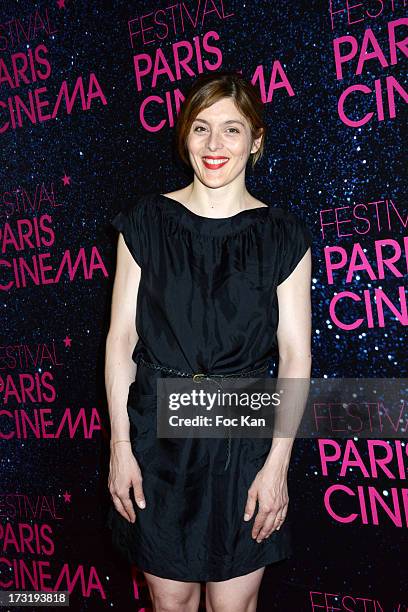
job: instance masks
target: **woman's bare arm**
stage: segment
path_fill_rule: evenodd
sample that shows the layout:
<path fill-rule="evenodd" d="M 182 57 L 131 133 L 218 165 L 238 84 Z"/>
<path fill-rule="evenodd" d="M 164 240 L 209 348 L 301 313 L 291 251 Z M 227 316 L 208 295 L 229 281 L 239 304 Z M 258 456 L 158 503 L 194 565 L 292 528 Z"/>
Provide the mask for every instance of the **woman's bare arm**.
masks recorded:
<path fill-rule="evenodd" d="M 266 464 L 273 458 L 274 462 L 282 460 L 285 465 L 289 463 L 295 433 L 303 413 L 302 394 L 307 396 L 307 389 L 303 381 L 310 378 L 312 361 L 311 350 L 311 254 L 310 247 L 289 277 L 277 287 L 277 292 L 279 308 L 279 321 L 277 331 L 277 337 L 279 352 L 278 379 L 303 379 L 298 383 L 287 383 L 288 391 L 288 399 L 283 398 L 282 410 L 277 412 L 277 430 L 285 434 L 284 437 L 274 436 Z M 291 392 L 293 397 L 293 402 L 289 401 Z M 285 410 L 286 401 L 289 404 Z M 294 432 L 292 437 L 289 432 Z"/>
<path fill-rule="evenodd" d="M 111 442 L 110 465 L 108 484 L 114 505 L 119 513 L 132 524 L 136 519 L 136 513 L 129 492 L 132 487 L 135 500 L 140 510 L 146 507 L 140 468 L 133 454 L 129 436 L 130 432 L 129 418 L 127 412 L 127 401 L 130 384 L 135 380 L 136 365 L 132 360 L 132 353 L 138 338 L 135 323 L 137 297 L 141 274 L 141 269 L 132 256 L 121 233 L 118 240 L 117 257 L 117 264 L 113 289 L 110 324 L 106 344 L 105 381 L 111 425 Z"/>
<path fill-rule="evenodd" d="M 132 360 L 132 352 L 138 339 L 135 323 L 137 294 L 140 280 L 141 270 L 129 251 L 121 233 L 119 235 L 117 250 L 117 262 L 113 289 L 110 325 L 106 341 L 105 380 L 111 427 L 111 445 L 117 440 L 129 439 L 129 421 L 127 413 L 127 401 L 129 386 L 135 379 L 136 365 Z"/>
<path fill-rule="evenodd" d="M 252 536 L 258 543 L 270 536 L 273 531 L 280 529 L 286 517 L 289 500 L 287 482 L 287 475 L 292 448 L 298 426 L 302 416 L 308 392 L 308 387 L 311 370 L 311 300 L 310 293 L 311 271 L 311 255 L 310 247 L 290 276 L 278 286 L 277 291 L 279 306 L 279 321 L 277 335 L 279 350 L 278 389 L 284 391 L 280 406 L 274 410 L 274 427 L 272 444 L 265 463 L 256 476 L 248 491 L 247 503 L 244 512 L 244 520 L 250 520 L 254 514 L 257 500 L 259 506 L 252 530 Z"/>

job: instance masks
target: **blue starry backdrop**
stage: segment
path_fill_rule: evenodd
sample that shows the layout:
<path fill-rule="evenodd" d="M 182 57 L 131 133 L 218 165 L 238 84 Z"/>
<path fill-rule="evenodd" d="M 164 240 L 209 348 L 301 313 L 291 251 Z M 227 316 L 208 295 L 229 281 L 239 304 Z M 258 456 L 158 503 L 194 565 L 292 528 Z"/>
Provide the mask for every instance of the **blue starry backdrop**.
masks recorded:
<path fill-rule="evenodd" d="M 391 230 L 385 224 L 363 236 L 338 237 L 331 227 L 323 240 L 319 212 L 362 203 L 392 201 L 402 219 L 406 219 L 406 93 L 406 58 L 401 45 L 391 65 L 388 23 L 406 17 L 403 3 L 365 1 L 350 14 L 336 13 L 332 30 L 328 2 L 242 2 L 214 0 L 206 4 L 191 0 L 173 6 L 166 0 L 98 3 L 63 0 L 53 1 L 3 0 L 1 7 L 0 32 L 1 222 L 2 264 L 1 389 L 4 408 L 10 412 L 2 416 L 0 508 L 1 525 L 17 531 L 19 523 L 50 525 L 55 549 L 48 555 L 40 550 L 21 551 L 1 537 L 2 556 L 17 564 L 0 568 L 10 582 L 3 588 L 16 590 L 22 561 L 37 569 L 40 560 L 50 563 L 46 586 L 70 591 L 72 610 L 147 610 L 151 605 L 141 571 L 126 564 L 112 548 L 104 521 L 108 505 L 109 423 L 104 385 L 104 353 L 115 264 L 116 237 L 109 220 L 146 191 L 170 192 L 191 182 L 191 176 L 174 153 L 172 118 L 175 114 L 177 91 L 186 91 L 200 70 L 209 73 L 217 58 L 204 49 L 204 36 L 220 53 L 222 69 L 239 70 L 250 80 L 263 72 L 267 92 L 277 60 L 295 95 L 281 86 L 264 105 L 269 130 L 265 156 L 247 176 L 248 191 L 271 206 L 284 206 L 299 215 L 313 232 L 313 377 L 406 378 L 406 306 L 397 289 L 405 284 L 407 266 L 402 252 L 398 265 L 403 276 L 372 280 L 363 270 L 347 284 L 344 269 L 328 284 L 323 247 L 341 245 L 350 256 L 354 242 L 360 242 L 375 270 L 374 241 L 389 237 L 403 244 L 404 226 L 393 214 Z M 290 510 L 295 553 L 293 558 L 266 570 L 258 604 L 258 610 L 310 610 L 324 601 L 325 593 L 336 594 L 332 604 L 344 610 L 344 596 L 354 596 L 354 610 L 363 610 L 362 597 L 390 609 L 408 603 L 406 564 L 399 561 L 406 549 L 408 508 L 403 506 L 404 477 L 365 479 L 358 468 L 349 469 L 345 478 L 338 475 L 341 461 L 334 463 L 328 477 L 323 479 L 316 440 L 296 440 L 289 476 Z M 355 75 L 359 53 L 343 66 L 343 80 L 336 79 L 332 39 L 352 35 L 360 47 L 366 29 L 371 28 L 388 64 L 372 59 Z M 375 486 L 386 504 L 397 498 L 402 526 L 397 528 L 384 508 L 378 507 L 378 524 L 362 524 L 358 487 Z M 49 403 L 41 396 L 5 395 L 5 381 L 21 389 L 21 375 L 42 376 L 51 375 L 56 396 Z M 176 80 L 160 73 L 153 85 L 151 70 L 142 79 L 142 91 L 138 91 L 132 58 L 142 52 L 154 62 L 160 49 Z M 342 524 L 327 513 L 323 501 L 328 485 L 345 483 L 354 494 L 336 497 L 336 511 L 341 515 L 357 514 L 355 520 Z M 342 300 L 336 311 L 345 324 L 363 318 L 355 330 L 339 329 L 328 311 L 334 294 L 347 290 L 360 297 L 360 301 Z M 355 84 L 364 84 L 369 92 L 356 91 L 345 100 L 344 111 L 352 122 L 372 112 L 372 118 L 356 128 L 342 122 L 336 106 L 343 91 Z M 177 76 L 172 44 L 187 40 L 194 52 L 188 70 Z M 381 287 L 402 315 L 384 306 L 384 326 L 378 326 L 374 290 Z M 146 29 L 143 45 L 137 18 L 158 11 L 167 28 Z M 8 241 L 6 226 L 14 235 L 30 226 L 33 238 L 31 246 Z M 42 274 L 22 277 L 21 260 L 36 265 L 51 266 Z M 151 125 L 164 124 L 155 131 L 146 130 L 140 119 L 142 104 L 153 94 L 160 99 L 146 105 L 145 120 Z M 36 224 L 42 218 L 41 237 L 50 226 L 56 239 L 50 244 L 36 240 Z M 369 327 L 362 295 L 367 289 L 374 314 L 374 327 Z M 82 262 L 71 275 L 63 263 L 66 252 Z M 394 84 L 395 117 L 390 116 L 387 87 Z M 22 434 L 21 415 L 26 414 L 37 424 Z M 354 440 L 364 462 L 368 461 L 366 441 Z M 378 120 L 378 91 L 382 94 L 384 120 Z M 342 11 L 347 3 L 333 0 L 332 10 Z M 49 510 L 35 506 L 35 499 L 46 500 Z M 187 18 L 186 8 L 198 17 L 197 24 Z M 28 590 L 39 590 L 39 583 L 25 585 Z M 17 83 L 13 65 L 22 69 Z M 69 428 L 67 414 L 77 424 Z M 396 38 L 404 39 L 401 25 Z M 372 39 L 366 52 L 374 52 Z M 154 24 L 147 16 L 146 27 Z"/>

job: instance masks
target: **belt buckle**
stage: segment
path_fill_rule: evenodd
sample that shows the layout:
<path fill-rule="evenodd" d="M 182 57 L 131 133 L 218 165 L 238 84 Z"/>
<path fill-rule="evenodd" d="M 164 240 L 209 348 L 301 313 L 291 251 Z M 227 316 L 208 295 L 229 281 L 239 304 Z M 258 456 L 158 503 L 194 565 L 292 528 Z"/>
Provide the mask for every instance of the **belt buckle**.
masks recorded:
<path fill-rule="evenodd" d="M 193 382 L 200 382 L 198 381 L 206 376 L 206 374 L 204 373 L 196 373 L 192 375 Z"/>

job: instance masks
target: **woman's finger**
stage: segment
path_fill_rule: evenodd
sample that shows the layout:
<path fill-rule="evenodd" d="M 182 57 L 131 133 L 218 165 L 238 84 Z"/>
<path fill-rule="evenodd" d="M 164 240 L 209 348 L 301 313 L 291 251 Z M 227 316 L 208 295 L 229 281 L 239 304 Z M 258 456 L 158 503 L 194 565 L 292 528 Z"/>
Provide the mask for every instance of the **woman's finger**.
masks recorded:
<path fill-rule="evenodd" d="M 248 493 L 247 500 L 244 512 L 244 520 L 247 521 L 251 519 L 255 510 L 256 504 L 257 496 L 255 492 L 251 487 L 248 491 Z"/>
<path fill-rule="evenodd" d="M 285 504 L 282 508 L 278 513 L 275 520 L 272 531 L 273 530 L 279 530 L 286 518 L 288 504 Z"/>
<path fill-rule="evenodd" d="M 134 494 L 135 500 L 139 508 L 144 509 L 146 506 L 146 502 L 142 485 L 142 478 L 139 476 L 132 479 L 132 483 Z"/>
<path fill-rule="evenodd" d="M 271 511 L 268 509 L 259 508 L 254 523 L 252 531 L 252 538 L 257 539 L 259 533 L 263 527 L 268 516 Z"/>
<path fill-rule="evenodd" d="M 133 504 L 131 499 L 130 498 L 129 494 L 125 494 L 120 497 L 121 502 L 130 522 L 134 523 L 136 519 L 136 517 Z"/>
<path fill-rule="evenodd" d="M 124 518 L 129 521 L 130 521 L 130 517 L 127 511 L 122 502 L 121 498 L 116 494 L 112 494 L 112 498 L 114 505 L 116 509 L 121 515 Z"/>
<path fill-rule="evenodd" d="M 261 530 L 259 532 L 256 540 L 258 543 L 262 542 L 265 538 L 269 537 L 270 533 L 271 533 L 276 519 L 275 514 L 272 512 L 267 515 Z"/>

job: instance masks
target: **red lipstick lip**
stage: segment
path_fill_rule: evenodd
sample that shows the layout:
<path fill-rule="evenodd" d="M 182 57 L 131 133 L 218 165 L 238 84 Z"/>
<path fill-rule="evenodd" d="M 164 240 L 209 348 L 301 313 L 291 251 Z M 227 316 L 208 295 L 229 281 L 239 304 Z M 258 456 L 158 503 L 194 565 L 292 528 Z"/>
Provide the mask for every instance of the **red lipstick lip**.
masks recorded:
<path fill-rule="evenodd" d="M 212 170 L 216 170 L 224 166 L 229 160 L 229 158 L 226 158 L 222 156 L 216 156 L 218 157 L 212 156 L 205 156 L 207 157 L 203 158 L 202 158 L 204 166 L 208 169 Z M 225 159 L 225 161 L 214 165 L 207 162 L 206 161 L 206 158 L 214 160 L 219 159 Z"/>
<path fill-rule="evenodd" d="M 207 159 L 205 158 L 212 159 L 230 159 L 225 156 L 204 156 L 203 159 Z"/>

